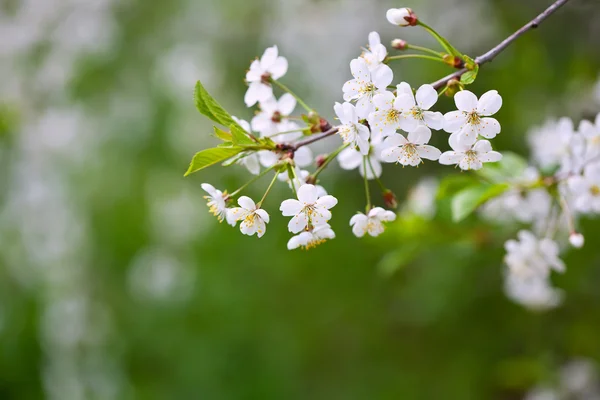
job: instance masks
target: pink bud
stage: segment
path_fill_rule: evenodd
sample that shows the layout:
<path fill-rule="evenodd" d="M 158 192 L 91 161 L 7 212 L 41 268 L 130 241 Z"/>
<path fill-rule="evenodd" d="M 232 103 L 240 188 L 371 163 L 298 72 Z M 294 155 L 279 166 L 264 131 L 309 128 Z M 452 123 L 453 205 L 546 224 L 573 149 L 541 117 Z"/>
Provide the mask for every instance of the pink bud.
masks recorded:
<path fill-rule="evenodd" d="M 584 236 L 580 233 L 576 232 L 572 232 L 569 237 L 569 241 L 572 246 L 576 248 L 582 248 L 584 244 Z"/>

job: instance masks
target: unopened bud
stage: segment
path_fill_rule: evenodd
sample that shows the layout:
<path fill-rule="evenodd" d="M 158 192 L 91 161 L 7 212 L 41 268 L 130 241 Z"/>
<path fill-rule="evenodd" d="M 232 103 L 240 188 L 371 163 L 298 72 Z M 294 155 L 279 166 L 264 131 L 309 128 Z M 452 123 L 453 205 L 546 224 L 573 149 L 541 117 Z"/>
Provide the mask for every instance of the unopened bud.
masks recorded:
<path fill-rule="evenodd" d="M 393 41 L 392 39 L 391 46 L 394 48 L 398 50 L 405 50 L 408 44 L 405 40 L 399 39 L 394 39 Z"/>
<path fill-rule="evenodd" d="M 324 118 L 320 118 L 319 123 L 321 132 L 325 132 L 330 130 L 332 127 L 330 123 L 325 119 Z"/>
<path fill-rule="evenodd" d="M 584 244 L 584 236 L 580 233 L 576 232 L 572 232 L 569 237 L 569 241 L 572 246 L 576 248 L 582 248 Z"/>
<path fill-rule="evenodd" d="M 325 154 L 320 154 L 322 155 L 318 155 L 315 160 L 317 168 L 321 167 L 325 162 L 327 158 L 327 155 Z"/>
<path fill-rule="evenodd" d="M 453 97 L 460 89 L 461 88 L 461 84 L 459 80 L 455 79 L 451 79 L 446 84 L 447 88 L 445 92 L 445 95 L 449 97 Z"/>
<path fill-rule="evenodd" d="M 386 16 L 387 19 L 391 24 L 399 26 L 413 26 L 417 25 L 418 19 L 415 13 L 409 8 L 392 8 L 387 11 Z"/>
<path fill-rule="evenodd" d="M 386 189 L 382 194 L 386 207 L 394 209 L 398 207 L 398 205 L 397 200 L 395 195 L 391 190 L 387 189 Z"/>
<path fill-rule="evenodd" d="M 310 175 L 306 178 L 305 183 L 308 184 L 314 185 L 316 182 L 316 178 L 312 175 Z"/>
<path fill-rule="evenodd" d="M 443 61 L 447 64 L 453 67 L 458 69 L 463 68 L 464 64 L 464 61 L 459 57 L 454 56 L 449 54 L 445 54 L 443 57 Z"/>

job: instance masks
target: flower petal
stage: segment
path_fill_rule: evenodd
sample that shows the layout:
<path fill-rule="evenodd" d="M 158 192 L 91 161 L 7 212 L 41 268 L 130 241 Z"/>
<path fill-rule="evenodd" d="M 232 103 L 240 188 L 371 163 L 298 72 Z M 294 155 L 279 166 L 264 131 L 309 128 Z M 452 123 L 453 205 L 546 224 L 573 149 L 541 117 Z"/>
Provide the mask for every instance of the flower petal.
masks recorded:
<path fill-rule="evenodd" d="M 452 133 L 456 132 L 462 128 L 466 123 L 466 117 L 462 111 L 452 111 L 444 115 L 444 124 L 443 129 L 447 132 Z"/>
<path fill-rule="evenodd" d="M 453 151 L 447 151 L 440 155 L 439 162 L 440 164 L 447 165 L 458 164 L 464 157 L 464 153 L 460 153 Z"/>
<path fill-rule="evenodd" d="M 295 199 L 287 199 L 282 202 L 280 206 L 280 212 L 281 210 L 283 216 L 293 216 L 299 214 L 302 210 L 304 206 L 301 202 Z"/>
<path fill-rule="evenodd" d="M 502 104 L 502 98 L 496 90 L 490 90 L 482 95 L 478 101 L 477 110 L 478 114 L 486 116 L 492 115 L 496 113 L 501 108 Z"/>
<path fill-rule="evenodd" d="M 238 200 L 238 204 L 243 208 L 248 211 L 253 211 L 257 208 L 255 203 L 252 199 L 247 196 L 241 196 Z"/>
<path fill-rule="evenodd" d="M 291 114 L 294 110 L 296 106 L 296 100 L 290 93 L 286 93 L 281 96 L 277 102 L 277 106 L 278 110 L 283 116 L 287 116 Z"/>
<path fill-rule="evenodd" d="M 289 221 L 288 226 L 288 230 L 293 233 L 297 233 L 305 229 L 308 223 L 308 221 L 307 217 L 305 213 L 301 213 L 301 214 L 296 215 Z"/>
<path fill-rule="evenodd" d="M 356 149 L 348 148 L 341 151 L 337 158 L 341 168 L 347 170 L 351 170 L 357 168 L 362 162 L 363 157 L 360 152 L 355 150 Z"/>
<path fill-rule="evenodd" d="M 356 58 L 358 59 L 353 59 L 350 63 L 351 72 L 354 78 L 359 81 L 366 82 L 370 82 L 371 78 L 367 63 L 361 58 Z"/>
<path fill-rule="evenodd" d="M 479 155 L 479 159 L 483 162 L 497 162 L 501 160 L 502 158 L 502 154 L 498 152 L 494 151 L 490 151 L 490 152 Z"/>
<path fill-rule="evenodd" d="M 372 75 L 372 81 L 376 88 L 383 90 L 392 83 L 393 79 L 393 72 L 389 66 L 383 64 L 373 72 Z"/>
<path fill-rule="evenodd" d="M 454 97 L 455 103 L 459 111 L 463 111 L 470 112 L 477 109 L 478 101 L 476 96 L 471 92 L 467 90 L 463 90 L 456 93 Z"/>
<path fill-rule="evenodd" d="M 427 126 L 423 125 L 418 125 L 415 130 L 414 130 L 408 134 L 408 140 L 410 143 L 422 145 L 423 144 L 427 144 L 431 138 L 431 130 Z"/>
<path fill-rule="evenodd" d="M 430 160 L 434 160 L 434 161 L 439 159 L 441 155 L 441 151 L 438 149 L 432 146 L 428 145 L 422 145 L 417 147 L 417 152 L 421 158 L 429 159 Z"/>
<path fill-rule="evenodd" d="M 475 151 L 479 154 L 487 153 L 488 152 L 492 151 L 492 147 L 490 142 L 486 140 L 480 140 L 474 144 L 473 149 Z"/>
<path fill-rule="evenodd" d="M 430 128 L 435 130 L 439 130 L 443 128 L 445 121 L 444 116 L 441 112 L 423 111 L 423 117 L 424 123 Z"/>
<path fill-rule="evenodd" d="M 263 54 L 260 61 L 261 68 L 264 70 L 268 70 L 274 63 L 276 60 L 278 56 L 278 49 L 276 45 L 273 46 L 268 48 L 267 48 Z"/>
<path fill-rule="evenodd" d="M 490 139 L 494 138 L 501 131 L 501 127 L 498 121 L 493 118 L 488 117 L 486 118 L 482 118 L 479 125 L 479 134 L 484 137 Z"/>
<path fill-rule="evenodd" d="M 278 57 L 272 65 L 270 66 L 269 71 L 273 80 L 277 80 L 282 77 L 287 73 L 288 67 L 288 62 L 286 58 L 284 57 Z"/>
<path fill-rule="evenodd" d="M 424 110 L 428 110 L 436 103 L 438 99 L 438 95 L 437 91 L 433 87 L 433 86 L 428 84 L 424 84 L 417 90 L 416 95 L 416 101 L 420 108 Z"/>
<path fill-rule="evenodd" d="M 297 193 L 299 201 L 305 204 L 314 204 L 317 200 L 317 191 L 315 186 L 311 184 L 304 184 L 298 189 Z"/>
<path fill-rule="evenodd" d="M 329 209 L 335 206 L 338 202 L 338 201 L 335 197 L 330 195 L 327 195 L 320 198 L 316 201 L 317 206 L 322 207 Z"/>
<path fill-rule="evenodd" d="M 400 134 L 394 133 L 386 138 L 383 143 L 384 148 L 385 147 L 397 147 L 402 146 L 408 143 L 407 139 L 402 135 Z"/>

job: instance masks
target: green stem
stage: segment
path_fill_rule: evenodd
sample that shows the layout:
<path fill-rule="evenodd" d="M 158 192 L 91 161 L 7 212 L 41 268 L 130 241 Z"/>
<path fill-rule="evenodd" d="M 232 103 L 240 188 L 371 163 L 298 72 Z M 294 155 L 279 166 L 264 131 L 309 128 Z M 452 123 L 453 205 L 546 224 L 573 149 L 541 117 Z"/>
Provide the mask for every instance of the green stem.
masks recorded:
<path fill-rule="evenodd" d="M 276 80 L 271 79 L 270 81 L 273 85 L 274 84 L 280 88 L 294 97 L 297 101 L 306 111 L 310 113 L 314 110 L 308 106 L 302 99 L 293 92 L 286 86 L 280 82 Z"/>
<path fill-rule="evenodd" d="M 305 127 L 304 129 L 301 128 L 297 129 L 280 132 L 271 135 L 265 136 L 268 138 L 272 138 L 280 135 L 304 131 Z"/>
<path fill-rule="evenodd" d="M 448 86 L 447 85 L 438 93 L 438 97 L 440 97 L 448 90 Z"/>
<path fill-rule="evenodd" d="M 368 163 L 372 173 L 375 178 L 376 181 L 380 187 L 380 189 L 383 191 L 381 192 L 385 192 L 387 189 L 383 184 L 377 175 L 376 175 L 370 159 L 371 158 L 367 158 Z"/>
<path fill-rule="evenodd" d="M 262 204 L 266 198 L 271 189 L 278 177 L 278 173 L 275 173 L 275 174 L 272 180 L 262 198 L 257 204 L 256 207 L 258 208 L 256 209 L 261 208 Z"/>
<path fill-rule="evenodd" d="M 389 61 L 413 58 L 425 59 L 434 61 L 442 63 L 446 65 L 447 65 L 445 61 L 441 58 L 440 57 L 436 57 L 419 54 L 405 54 L 403 55 L 391 56 L 386 58 L 385 62 L 389 64 Z"/>
<path fill-rule="evenodd" d="M 292 189 L 292 191 L 295 197 L 297 198 L 297 192 L 295 186 L 295 181 L 297 178 L 295 168 L 290 164 L 289 163 L 287 167 L 288 169 L 288 176 L 290 180 L 290 185 Z"/>
<path fill-rule="evenodd" d="M 368 156 L 364 156 L 363 159 L 364 179 L 365 190 L 366 196 L 367 205 L 366 206 L 366 210 L 367 214 L 370 211 L 371 207 L 371 199 L 369 186 L 368 182 L 366 165 Z"/>
<path fill-rule="evenodd" d="M 419 51 L 431 54 L 437 57 L 442 57 L 442 54 L 432 49 L 430 49 L 425 47 L 408 44 L 406 45 L 406 49 L 410 49 L 412 50 Z"/>
<path fill-rule="evenodd" d="M 422 26 L 426 30 L 439 42 L 446 51 L 448 53 L 452 55 L 457 56 L 462 58 L 462 54 L 455 48 L 442 36 L 433 29 L 426 24 L 419 20 L 418 25 Z"/>
<path fill-rule="evenodd" d="M 233 197 L 240 193 L 240 192 L 248 186 L 256 181 L 266 174 L 275 167 L 271 166 L 260 173 L 247 182 L 235 191 L 230 194 L 230 197 Z"/>
<path fill-rule="evenodd" d="M 330 154 L 328 156 L 324 161 L 322 165 L 317 169 L 313 175 L 312 175 L 315 181 L 315 183 L 318 176 L 328 165 L 340 152 L 349 146 L 349 144 L 344 144 Z"/>

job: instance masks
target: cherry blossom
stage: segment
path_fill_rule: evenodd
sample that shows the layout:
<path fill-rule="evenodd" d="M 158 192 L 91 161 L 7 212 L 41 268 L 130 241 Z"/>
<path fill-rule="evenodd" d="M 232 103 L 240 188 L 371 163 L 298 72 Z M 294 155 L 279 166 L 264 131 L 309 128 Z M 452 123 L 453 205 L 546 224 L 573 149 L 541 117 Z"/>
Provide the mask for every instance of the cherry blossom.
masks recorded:
<path fill-rule="evenodd" d="M 551 239 L 547 238 L 539 239 L 531 232 L 526 230 L 522 230 L 518 232 L 518 240 L 508 240 L 505 244 L 506 253 L 505 261 L 511 273 L 525 278 L 534 276 L 545 277 L 549 276 L 551 269 L 560 272 L 564 272 L 565 268 L 565 264 L 559 257 L 559 248 L 557 243 Z"/>
<path fill-rule="evenodd" d="M 287 59 L 278 55 L 278 50 L 277 45 L 266 49 L 260 60 L 255 60 L 251 63 L 250 68 L 246 75 L 246 80 L 249 86 L 244 99 L 247 106 L 250 107 L 260 101 L 265 101 L 273 96 L 273 91 L 268 79 L 276 80 L 284 76 L 288 68 L 288 64 Z"/>
<path fill-rule="evenodd" d="M 383 161 L 381 157 L 382 152 L 385 148 L 381 139 L 378 139 L 371 143 L 370 149 L 367 155 L 364 155 L 360 152 L 352 148 L 347 148 L 341 151 L 337 158 L 341 168 L 347 170 L 352 170 L 358 168 L 361 176 L 366 176 L 370 180 L 380 177 L 382 173 L 382 169 L 381 162 Z M 366 172 L 365 169 L 365 156 L 366 158 Z"/>
<path fill-rule="evenodd" d="M 494 138 L 501 130 L 500 124 L 496 119 L 489 117 L 499 111 L 502 105 L 502 99 L 496 90 L 491 90 L 483 94 L 479 100 L 473 93 L 467 90 L 463 90 L 455 94 L 454 98 L 458 111 L 449 112 L 445 116 L 444 130 L 451 133 L 458 133 L 458 140 L 462 143 L 470 145 L 475 143 L 479 135 L 489 139 Z"/>
<path fill-rule="evenodd" d="M 350 223 L 354 235 L 358 237 L 362 237 L 367 233 L 371 236 L 375 237 L 384 232 L 384 226 L 383 222 L 388 222 L 396 220 L 396 215 L 394 212 L 386 210 L 380 207 L 375 207 L 369 211 L 367 215 L 362 213 L 358 213 L 351 218 Z"/>
<path fill-rule="evenodd" d="M 299 129 L 299 125 L 288 119 L 296 107 L 296 99 L 288 93 L 285 93 L 277 100 L 273 97 L 259 103 L 261 111 L 253 118 L 251 124 L 253 131 L 259 132 L 263 136 L 272 136 L 278 133 Z"/>
<path fill-rule="evenodd" d="M 486 140 L 479 140 L 472 145 L 460 144 L 456 134 L 452 134 L 449 139 L 449 143 L 453 151 L 444 152 L 439 158 L 439 162 L 444 165 L 449 165 L 456 164 L 463 170 L 477 170 L 482 168 L 483 163 L 500 161 L 503 157 L 500 153 L 493 151 L 490 142 Z"/>
<path fill-rule="evenodd" d="M 232 208 L 229 211 L 231 219 L 236 222 L 242 220 L 240 227 L 241 232 L 246 235 L 253 235 L 256 233 L 259 238 L 263 236 L 266 231 L 266 225 L 269 221 L 269 214 L 264 210 L 258 207 L 252 199 L 246 196 L 242 196 L 237 200 L 240 207 Z"/>
<path fill-rule="evenodd" d="M 227 195 L 210 184 L 204 183 L 200 185 L 204 191 L 208 193 L 208 195 L 203 197 L 207 200 L 207 204 L 210 213 L 217 217 L 220 223 L 228 216 L 228 209 L 226 203 Z M 227 219 L 229 224 L 231 222 Z"/>
<path fill-rule="evenodd" d="M 294 199 L 285 200 L 281 203 L 280 210 L 284 216 L 293 216 L 288 225 L 289 232 L 297 233 L 305 229 L 310 225 L 315 226 L 323 224 L 330 220 L 332 215 L 329 210 L 337 204 L 337 199 L 330 195 L 318 196 L 317 188 L 313 185 L 309 184 L 304 184 L 297 191 L 298 200 Z"/>
<path fill-rule="evenodd" d="M 422 158 L 433 160 L 438 160 L 441 154 L 440 150 L 427 144 L 431 137 L 431 130 L 425 126 L 423 125 L 417 127 L 414 131 L 408 134 L 408 140 L 403 135 L 395 133 L 389 136 L 384 140 L 383 145 L 386 148 L 382 151 L 381 158 L 384 162 L 396 162 L 403 165 L 416 166 L 422 162 Z"/>
<path fill-rule="evenodd" d="M 573 203 L 575 210 L 584 213 L 600 213 L 600 163 L 594 163 L 585 167 L 583 174 L 571 177 L 567 183 L 573 198 Z"/>
<path fill-rule="evenodd" d="M 366 118 L 373 109 L 373 96 L 384 91 L 391 83 L 393 79 L 393 72 L 388 66 L 383 64 L 378 68 L 371 72 L 367 63 L 362 57 L 351 61 L 350 66 L 354 79 L 346 82 L 343 87 L 344 101 L 356 101 L 356 112 L 360 118 Z"/>
<path fill-rule="evenodd" d="M 368 127 L 359 123 L 359 119 L 354 106 L 346 101 L 344 104 L 336 103 L 334 107 L 334 111 L 342 124 L 338 128 L 338 133 L 345 144 L 348 144 L 359 150 L 361 154 L 367 154 L 369 150 L 369 143 L 370 131 Z"/>
<path fill-rule="evenodd" d="M 293 237 L 288 241 L 287 246 L 288 249 L 291 250 L 299 248 L 299 247 L 307 250 L 315 247 L 329 239 L 335 238 L 335 233 L 331 228 L 329 224 L 325 223 L 314 227 L 309 231 L 305 231 Z"/>
<path fill-rule="evenodd" d="M 444 124 L 444 116 L 439 112 L 428 111 L 438 101 L 438 93 L 431 85 L 427 84 L 420 86 L 415 95 L 407 82 L 401 82 L 397 87 L 398 98 L 395 104 L 396 108 L 404 110 L 404 114 L 405 118 L 400 121 L 400 128 L 406 132 L 412 132 L 420 125 L 424 125 L 435 130 L 439 130 L 443 128 Z"/>
<path fill-rule="evenodd" d="M 417 20 L 415 15 L 410 8 L 392 8 L 387 11 L 386 16 L 387 20 L 393 25 L 404 26 L 415 25 Z"/>
<path fill-rule="evenodd" d="M 373 99 L 373 104 L 376 110 L 369 114 L 368 119 L 372 133 L 377 135 L 377 138 L 391 134 L 400 128 L 401 124 L 406 118 L 405 112 L 407 111 L 402 105 L 401 100 L 392 93 L 393 92 L 385 91 L 375 95 Z"/>
<path fill-rule="evenodd" d="M 368 37 L 369 44 L 367 49 L 366 49 L 361 56 L 366 62 L 370 71 L 374 71 L 382 65 L 385 65 L 384 61 L 388 53 L 386 48 L 381 42 L 380 35 L 376 32 L 371 32 Z"/>

